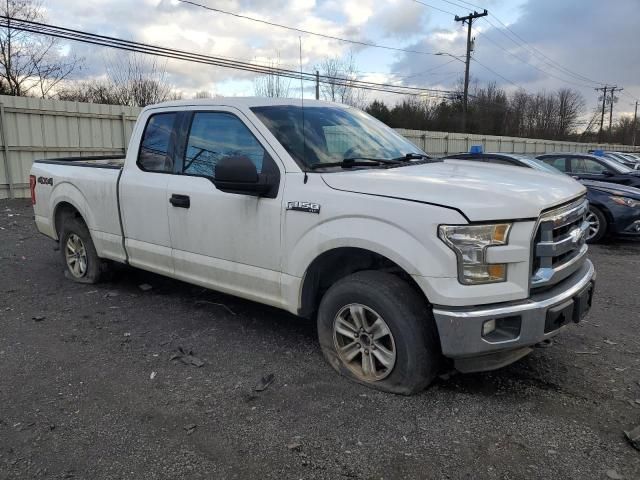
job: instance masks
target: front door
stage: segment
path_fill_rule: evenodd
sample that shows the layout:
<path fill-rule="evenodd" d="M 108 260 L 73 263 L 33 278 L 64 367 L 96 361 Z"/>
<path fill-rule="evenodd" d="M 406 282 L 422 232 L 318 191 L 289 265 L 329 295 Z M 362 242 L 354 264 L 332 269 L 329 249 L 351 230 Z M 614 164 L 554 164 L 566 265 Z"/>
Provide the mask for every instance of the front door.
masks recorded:
<path fill-rule="evenodd" d="M 130 152 L 129 155 L 137 155 L 136 161 L 131 163 L 123 172 L 119 187 L 119 194 L 125 238 L 125 243 L 130 265 L 168 275 L 173 275 L 173 265 L 168 217 L 168 208 L 166 199 L 168 182 L 174 168 L 174 146 L 176 138 L 174 127 L 180 114 L 173 112 L 159 112 L 148 117 L 140 142 L 139 152 Z"/>
<path fill-rule="evenodd" d="M 570 157 L 570 163 L 571 175 L 584 179 L 599 181 L 612 182 L 614 178 L 605 176 L 604 172 L 608 170 L 607 166 L 594 159 L 582 157 Z"/>
<path fill-rule="evenodd" d="M 250 159 L 256 166 L 258 173 L 274 173 L 283 180 L 274 152 L 267 147 L 256 130 L 230 109 L 224 109 L 217 111 L 196 111 L 192 113 L 190 125 L 180 161 L 181 165 L 178 172 L 170 178 L 167 191 L 169 206 L 169 220 L 176 277 L 196 284 L 278 306 L 282 304 L 280 285 L 281 199 L 282 183 L 267 197 L 257 197 L 246 194 L 226 193 L 217 189 L 214 184 L 216 165 L 221 159 L 228 157 Z"/>

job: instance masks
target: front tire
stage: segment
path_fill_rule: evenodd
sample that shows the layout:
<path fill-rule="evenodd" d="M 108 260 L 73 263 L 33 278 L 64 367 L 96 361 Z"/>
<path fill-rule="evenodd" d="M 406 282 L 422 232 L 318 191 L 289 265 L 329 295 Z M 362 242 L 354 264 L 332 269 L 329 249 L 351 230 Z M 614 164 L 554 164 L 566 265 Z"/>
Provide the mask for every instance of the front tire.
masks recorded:
<path fill-rule="evenodd" d="M 70 279 L 79 283 L 83 283 L 94 284 L 99 282 L 107 268 L 105 261 L 99 258 L 94 245 L 89 231 L 85 223 L 77 217 L 67 216 L 64 220 L 61 226 L 61 231 L 59 235 L 60 243 L 60 250 L 65 267 L 65 276 Z"/>
<path fill-rule="evenodd" d="M 587 214 L 586 219 L 589 224 L 586 237 L 586 242 L 592 244 L 597 243 L 603 239 L 607 232 L 608 224 L 607 220 L 603 212 L 599 208 L 590 205 L 589 210 Z"/>
<path fill-rule="evenodd" d="M 358 272 L 340 280 L 327 291 L 321 301 L 317 319 L 319 340 L 324 357 L 333 368 L 341 374 L 361 384 L 384 391 L 408 395 L 424 389 L 438 374 L 442 357 L 436 325 L 429 307 L 425 300 L 409 285 L 398 277 L 388 273 L 376 271 Z"/>

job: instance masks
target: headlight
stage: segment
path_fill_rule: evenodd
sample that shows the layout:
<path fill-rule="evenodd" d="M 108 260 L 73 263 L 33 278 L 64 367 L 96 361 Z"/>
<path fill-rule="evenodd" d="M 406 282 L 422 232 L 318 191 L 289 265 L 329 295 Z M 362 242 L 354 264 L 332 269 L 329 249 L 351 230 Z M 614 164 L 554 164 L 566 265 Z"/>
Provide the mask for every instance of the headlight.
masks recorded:
<path fill-rule="evenodd" d="M 640 201 L 632 199 L 627 197 L 615 196 L 610 196 L 609 198 L 614 202 L 620 205 L 624 206 L 628 206 L 633 208 L 640 207 Z"/>
<path fill-rule="evenodd" d="M 485 258 L 487 247 L 507 244 L 511 224 L 488 224 L 486 225 L 463 225 L 457 226 L 440 225 L 439 230 L 439 237 L 456 253 L 458 265 L 458 278 L 460 283 L 468 285 L 492 283 L 506 281 L 507 264 L 487 264 Z"/>

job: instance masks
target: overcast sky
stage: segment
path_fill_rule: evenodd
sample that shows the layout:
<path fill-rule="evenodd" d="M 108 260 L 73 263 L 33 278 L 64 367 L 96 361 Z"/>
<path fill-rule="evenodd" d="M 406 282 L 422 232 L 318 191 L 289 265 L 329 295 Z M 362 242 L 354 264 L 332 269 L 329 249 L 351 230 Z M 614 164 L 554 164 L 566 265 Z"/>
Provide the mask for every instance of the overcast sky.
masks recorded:
<path fill-rule="evenodd" d="M 475 61 L 471 65 L 472 78 L 481 83 L 493 81 L 507 89 L 523 88 L 529 91 L 552 90 L 564 86 L 582 91 L 590 110 L 597 104 L 596 82 L 608 82 L 625 88 L 616 108 L 619 113 L 632 113 L 635 97 L 640 97 L 640 35 L 637 25 L 638 0 L 473 0 L 474 4 L 488 9 L 490 16 L 475 23 Z M 299 33 L 206 10 L 172 0 L 42 0 L 50 23 L 190 51 L 264 63 L 279 55 L 283 66 L 299 68 Z M 461 0 L 422 0 L 428 4 L 451 13 L 446 13 L 410 0 L 193 0 L 213 7 L 329 35 L 427 52 L 445 52 L 455 55 L 464 55 L 466 29 L 454 21 L 452 14 L 467 15 L 472 7 L 463 8 Z M 423 87 L 453 88 L 463 74 L 464 64 L 452 57 L 415 54 L 358 46 L 309 35 L 302 35 L 303 69 L 310 72 L 326 56 L 341 56 L 353 51 L 361 79 Z M 222 95 L 252 95 L 254 91 L 254 74 L 172 60 L 165 63 L 171 83 L 187 97 L 200 90 Z M 101 76 L 114 53 L 102 48 L 73 45 L 72 49 L 85 58 L 85 70 L 78 76 Z M 381 98 L 393 102 L 397 96 L 369 92 L 368 99 Z M 301 88 L 292 81 L 291 94 L 298 96 Z"/>

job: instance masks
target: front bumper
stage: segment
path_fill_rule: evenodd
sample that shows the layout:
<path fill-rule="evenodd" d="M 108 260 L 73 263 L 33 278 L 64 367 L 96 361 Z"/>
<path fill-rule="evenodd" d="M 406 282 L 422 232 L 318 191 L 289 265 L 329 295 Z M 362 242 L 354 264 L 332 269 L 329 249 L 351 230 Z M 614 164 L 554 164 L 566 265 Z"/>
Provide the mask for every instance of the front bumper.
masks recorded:
<path fill-rule="evenodd" d="M 631 208 L 623 206 L 618 206 L 610 210 L 614 220 L 610 226 L 610 230 L 615 236 L 634 237 L 640 236 L 640 208 Z"/>
<path fill-rule="evenodd" d="M 587 259 L 580 269 L 569 277 L 553 287 L 541 293 L 534 293 L 528 300 L 475 307 L 456 308 L 434 307 L 433 312 L 438 328 L 443 355 L 454 359 L 459 371 L 478 371 L 496 369 L 513 362 L 530 352 L 532 346 L 557 334 L 566 321 L 561 322 L 557 327 L 554 323 L 559 315 L 578 311 L 577 300 L 578 296 L 584 304 L 586 291 L 590 301 L 596 276 L 593 264 Z M 497 328 L 497 333 L 483 336 L 483 324 L 492 320 L 505 328 Z M 574 321 L 580 320 L 574 312 Z"/>

